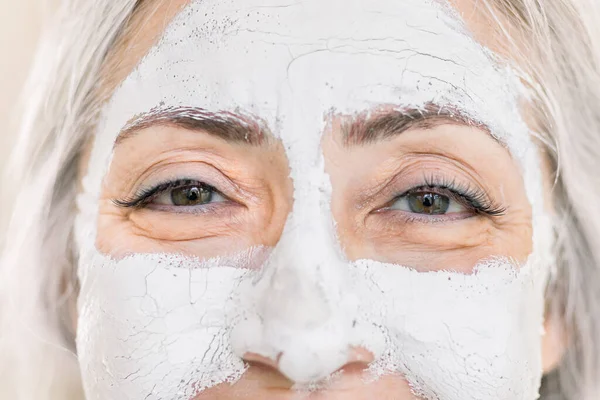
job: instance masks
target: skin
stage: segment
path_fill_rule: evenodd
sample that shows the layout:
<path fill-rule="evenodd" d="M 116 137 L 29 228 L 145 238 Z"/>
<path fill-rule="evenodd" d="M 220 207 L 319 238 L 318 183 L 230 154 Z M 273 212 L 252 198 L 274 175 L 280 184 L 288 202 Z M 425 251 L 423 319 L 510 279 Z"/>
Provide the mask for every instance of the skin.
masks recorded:
<path fill-rule="evenodd" d="M 422 271 L 433 265 L 468 273 L 478 260 L 493 254 L 505 254 L 523 262 L 532 250 L 531 205 L 527 199 L 520 170 L 507 150 L 482 129 L 443 118 L 430 126 L 416 126 L 393 138 L 364 145 L 348 145 L 344 140 L 344 126 L 352 121 L 352 115 L 330 115 L 322 143 L 326 166 L 333 187 L 332 208 L 341 244 L 349 259 L 366 258 L 412 266 Z M 170 125 L 151 126 L 115 145 L 112 163 L 103 185 L 99 208 L 97 247 L 101 252 L 118 257 L 134 252 L 172 252 L 207 257 L 217 256 L 257 245 L 275 246 L 292 205 L 292 184 L 285 154 L 280 142 L 270 137 L 258 146 L 229 142 L 217 137 Z M 396 399 L 416 399 L 402 376 L 387 376 L 368 384 L 361 379 L 372 356 L 367 350 L 356 348 L 349 361 L 324 390 L 308 393 L 291 390 L 293 384 L 279 372 L 277 362 L 254 354 L 245 354 L 250 368 L 235 385 L 223 384 L 198 394 L 195 399 L 227 398 Z M 102 96 L 109 96 L 117 84 L 124 79 L 161 35 L 169 22 L 188 1 L 147 1 L 131 22 L 131 27 L 115 47 L 106 64 Z M 400 207 L 398 196 L 422 181 L 424 172 L 480 191 L 491 202 L 507 210 L 500 216 L 477 215 L 462 203 L 452 200 L 454 212 L 438 216 L 419 215 Z M 114 201 L 131 199 L 138 190 L 182 173 L 205 176 L 207 183 L 221 190 L 225 201 L 212 204 L 214 213 L 184 212 L 169 204 L 168 193 L 144 208 L 119 207 Z M 501 47 L 484 17 L 477 12 L 474 1 L 453 1 L 477 39 L 493 50 Z M 547 321 L 547 333 L 543 341 L 544 371 L 550 371 L 561 358 L 560 326 L 554 321 Z M 82 177 L 87 167 L 87 156 L 82 159 Z"/>

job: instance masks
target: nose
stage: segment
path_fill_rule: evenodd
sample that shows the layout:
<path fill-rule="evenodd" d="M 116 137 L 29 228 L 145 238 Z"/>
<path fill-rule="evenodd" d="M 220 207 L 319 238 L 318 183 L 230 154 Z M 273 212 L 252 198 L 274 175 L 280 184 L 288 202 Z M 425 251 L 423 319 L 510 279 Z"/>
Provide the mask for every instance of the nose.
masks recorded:
<path fill-rule="evenodd" d="M 357 307 L 360 302 L 349 288 L 344 264 L 327 252 L 332 252 L 332 245 L 319 252 L 294 252 L 286 247 L 292 243 L 284 241 L 273 251 L 261 277 L 242 291 L 244 295 L 240 300 L 240 307 L 244 308 L 243 317 L 234 323 L 230 336 L 231 345 L 236 355 L 248 361 L 272 368 L 295 383 L 304 384 L 322 381 L 333 373 L 352 364 L 364 367 L 373 361 L 374 356 L 364 348 L 358 347 L 367 342 L 367 326 L 360 318 Z M 286 256 L 294 253 L 294 258 Z M 374 348 L 368 348 L 372 351 L 379 351 Z"/>
<path fill-rule="evenodd" d="M 315 141 L 303 132 L 298 132 L 298 137 L 309 138 L 301 144 L 294 142 L 294 146 L 304 150 L 289 154 L 291 167 L 306 166 L 302 171 L 291 169 L 294 182 L 294 204 L 279 240 L 251 286 L 240 289 L 240 312 L 233 324 L 230 334 L 230 340 L 234 354 L 247 360 L 275 369 L 293 382 L 302 384 L 318 382 L 335 372 L 351 364 L 361 363 L 367 365 L 374 357 L 364 350 L 354 347 L 368 342 L 364 336 L 366 331 L 362 329 L 364 317 L 359 311 L 360 299 L 352 291 L 348 265 L 337 237 L 330 207 L 330 180 L 323 170 L 320 140 Z M 298 129 L 293 123 L 288 129 Z"/>
<path fill-rule="evenodd" d="M 353 371 L 366 369 L 369 364 L 373 362 L 375 358 L 372 352 L 360 346 L 352 346 L 348 348 L 346 360 L 342 365 L 335 369 L 318 377 L 314 375 L 307 379 L 299 379 L 299 376 L 289 376 L 289 372 L 297 369 L 292 366 L 282 367 L 282 359 L 286 360 L 283 353 L 280 353 L 274 358 L 267 357 L 253 352 L 248 352 L 243 355 L 243 359 L 248 363 L 267 367 L 280 373 L 293 382 L 304 383 L 315 382 L 337 372 L 352 369 Z"/>

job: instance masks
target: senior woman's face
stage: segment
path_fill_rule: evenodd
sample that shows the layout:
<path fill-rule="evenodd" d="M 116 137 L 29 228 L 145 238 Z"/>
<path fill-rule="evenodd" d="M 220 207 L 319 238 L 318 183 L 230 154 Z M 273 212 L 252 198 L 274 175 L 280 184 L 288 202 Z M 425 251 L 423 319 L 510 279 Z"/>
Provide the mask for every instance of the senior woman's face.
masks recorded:
<path fill-rule="evenodd" d="M 488 51 L 471 39 L 448 5 L 421 0 L 322 1 L 204 1 L 187 5 L 113 96 L 99 125 L 78 204 L 77 236 L 80 249 L 80 294 L 77 344 L 87 396 L 91 399 L 347 398 L 472 400 L 478 399 L 535 400 L 542 371 L 543 298 L 549 245 L 537 155 L 519 111 L 519 80 Z M 158 7 L 156 16 L 173 4 Z M 141 31 L 150 38 L 159 32 Z"/>

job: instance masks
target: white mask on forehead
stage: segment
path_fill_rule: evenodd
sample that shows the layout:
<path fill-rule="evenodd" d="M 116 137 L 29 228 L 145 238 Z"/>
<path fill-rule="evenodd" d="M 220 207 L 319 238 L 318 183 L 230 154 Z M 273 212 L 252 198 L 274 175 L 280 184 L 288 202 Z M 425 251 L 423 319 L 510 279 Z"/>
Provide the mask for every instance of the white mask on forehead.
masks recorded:
<path fill-rule="evenodd" d="M 536 399 L 541 377 L 541 329 L 550 240 L 546 217 L 536 203 L 533 208 L 534 250 L 527 263 L 519 268 L 501 256 L 480 263 L 471 276 L 450 272 L 421 273 L 407 267 L 366 260 L 347 262 L 338 244 L 330 208 L 331 187 L 320 146 L 326 116 L 332 111 L 350 115 L 381 105 L 419 108 L 431 103 L 455 109 L 490 128 L 496 138 L 506 144 L 521 165 L 530 201 L 541 198 L 541 179 L 535 150 L 518 110 L 518 81 L 509 70 L 495 65 L 489 52 L 474 42 L 446 6 L 424 0 L 306 1 L 288 4 L 284 2 L 210 0 L 192 3 L 177 17 L 158 44 L 116 92 L 108 106 L 96 138 L 82 194 L 78 198 L 77 238 L 81 253 L 79 271 L 81 283 L 77 345 L 88 399 L 188 399 L 200 390 L 241 377 L 245 368 L 240 356 L 249 351 L 279 360 L 281 372 L 300 384 L 322 379 L 345 364 L 351 346 L 362 346 L 374 353 L 373 373 L 403 373 L 417 394 L 430 399 L 455 400 L 498 399 Z M 137 254 L 116 261 L 95 249 L 100 185 L 109 167 L 116 135 L 133 117 L 177 107 L 195 107 L 210 111 L 242 110 L 260 117 L 284 143 L 294 185 L 294 205 L 278 245 L 265 257 L 265 251 L 251 249 L 234 257 L 200 260 L 177 255 Z"/>

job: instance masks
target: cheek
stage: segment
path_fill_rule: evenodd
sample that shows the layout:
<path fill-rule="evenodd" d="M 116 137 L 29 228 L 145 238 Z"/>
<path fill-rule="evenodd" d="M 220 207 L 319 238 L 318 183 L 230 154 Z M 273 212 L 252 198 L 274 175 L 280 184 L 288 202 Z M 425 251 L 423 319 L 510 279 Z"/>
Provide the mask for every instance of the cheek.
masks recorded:
<path fill-rule="evenodd" d="M 101 398 L 143 398 L 151 394 L 157 398 L 172 398 L 175 393 L 185 393 L 190 399 L 197 390 L 242 374 L 244 367 L 242 361 L 229 353 L 226 343 L 236 306 L 232 294 L 248 272 L 248 263 L 260 256 L 258 252 L 240 254 L 237 258 L 226 259 L 222 258 L 204 262 L 171 255 L 134 255 L 118 261 L 97 256 L 87 264 L 80 265 L 81 284 L 77 341 L 78 355 L 87 392 Z"/>

